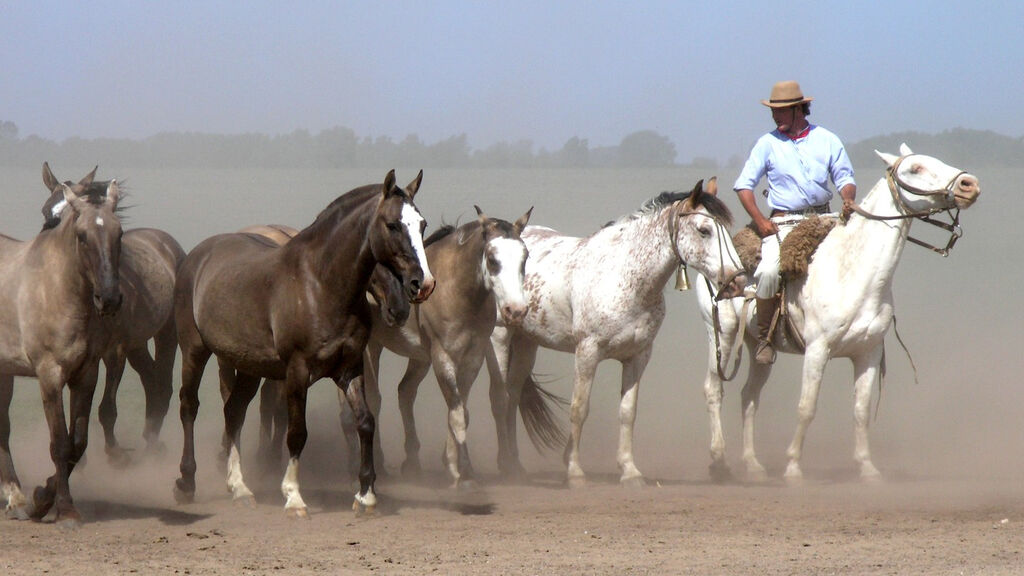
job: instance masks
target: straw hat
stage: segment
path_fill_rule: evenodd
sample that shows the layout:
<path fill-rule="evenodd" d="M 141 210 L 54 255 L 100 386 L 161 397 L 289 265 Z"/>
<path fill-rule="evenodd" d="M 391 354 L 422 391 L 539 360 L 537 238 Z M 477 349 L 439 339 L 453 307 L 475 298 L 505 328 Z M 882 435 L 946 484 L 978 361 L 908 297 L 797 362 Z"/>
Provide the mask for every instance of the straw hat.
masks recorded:
<path fill-rule="evenodd" d="M 796 81 L 783 81 L 777 83 L 773 86 L 769 100 L 760 100 L 763 105 L 773 108 L 783 108 L 801 104 L 812 101 L 814 99 L 809 97 L 804 97 L 799 85 Z"/>

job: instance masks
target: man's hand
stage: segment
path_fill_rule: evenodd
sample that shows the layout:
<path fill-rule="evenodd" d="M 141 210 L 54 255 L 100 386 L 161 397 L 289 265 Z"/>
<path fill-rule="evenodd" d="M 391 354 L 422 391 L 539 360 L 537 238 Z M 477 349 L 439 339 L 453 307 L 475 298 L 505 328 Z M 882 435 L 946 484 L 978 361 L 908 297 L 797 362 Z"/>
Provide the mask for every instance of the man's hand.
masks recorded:
<path fill-rule="evenodd" d="M 854 212 L 854 203 L 852 200 L 844 199 L 843 205 L 840 214 L 840 220 L 844 223 L 848 221 L 850 217 Z"/>
<path fill-rule="evenodd" d="M 778 226 L 772 220 L 764 218 L 755 220 L 754 224 L 760 237 L 764 238 L 777 233 L 778 231 Z"/>

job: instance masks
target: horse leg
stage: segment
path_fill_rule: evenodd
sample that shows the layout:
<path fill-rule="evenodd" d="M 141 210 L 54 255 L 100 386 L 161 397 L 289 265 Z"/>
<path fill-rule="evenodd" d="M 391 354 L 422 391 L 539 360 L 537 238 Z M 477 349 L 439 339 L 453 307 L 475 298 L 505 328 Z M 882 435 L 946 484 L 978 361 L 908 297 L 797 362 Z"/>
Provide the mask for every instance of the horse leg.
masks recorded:
<path fill-rule="evenodd" d="M 45 485 L 36 487 L 33 493 L 33 504 L 30 515 L 33 519 L 41 520 L 55 504 L 55 497 L 64 500 L 60 506 L 66 510 L 72 506 L 65 500 L 71 496 L 68 489 L 68 463 L 70 459 L 71 447 L 63 401 L 63 389 L 65 382 L 62 369 L 56 364 L 45 366 L 36 366 L 36 372 L 50 436 L 50 455 L 55 467 L 55 474 L 48 478 Z"/>
<path fill-rule="evenodd" d="M 719 308 L 721 312 L 719 319 L 720 334 L 718 339 L 720 350 L 716 350 L 715 328 L 711 320 L 706 319 L 706 326 L 708 333 L 708 368 L 704 384 L 704 391 L 709 418 L 710 434 L 710 449 L 711 463 L 708 470 L 713 481 L 718 482 L 728 481 L 733 477 L 726 460 L 726 453 L 722 422 L 722 402 L 724 394 L 723 382 L 719 372 L 719 358 L 727 360 L 731 357 L 735 346 L 740 344 L 736 340 L 739 323 L 735 310 L 730 304 Z"/>
<path fill-rule="evenodd" d="M 260 377 L 238 372 L 228 400 L 224 405 L 225 430 L 224 437 L 230 439 L 229 453 L 227 463 L 227 488 L 235 502 L 253 506 L 255 502 L 254 496 L 250 489 L 245 485 L 241 469 L 240 454 L 240 446 L 241 432 L 244 422 L 248 405 L 255 396 L 260 384 Z"/>
<path fill-rule="evenodd" d="M 0 489 L 7 501 L 5 513 L 8 518 L 14 518 L 24 520 L 28 519 L 28 514 L 26 508 L 27 500 L 21 489 L 21 485 L 16 472 L 9 444 L 11 427 L 9 411 L 13 396 L 14 377 L 3 373 L 0 377 Z"/>
<path fill-rule="evenodd" d="M 406 370 L 398 386 L 398 397 L 400 414 L 403 422 L 405 459 L 401 467 L 401 472 L 403 476 L 414 478 L 419 477 L 421 470 L 419 452 L 421 447 L 417 432 L 413 407 L 417 395 L 418 387 L 430 369 L 431 363 L 409 358 Z"/>
<path fill-rule="evenodd" d="M 199 388 L 205 366 L 209 359 L 211 352 L 201 344 L 197 331 L 189 343 L 181 339 L 182 352 L 181 385 L 179 396 L 180 407 L 179 412 L 183 430 L 183 447 L 181 461 L 179 467 L 181 475 L 175 482 L 174 494 L 177 503 L 188 503 L 193 501 L 195 492 L 195 476 L 196 468 L 194 438 L 194 427 L 199 407 Z"/>
<path fill-rule="evenodd" d="M 125 367 L 125 355 L 120 346 L 114 346 L 104 355 L 103 360 L 106 369 L 104 390 L 98 412 L 99 420 L 104 432 L 105 444 L 105 450 L 109 463 L 116 468 L 122 468 L 130 463 L 128 451 L 119 446 L 114 430 L 117 417 L 116 397 Z"/>
<path fill-rule="evenodd" d="M 580 453 L 579 449 L 582 430 L 583 425 L 588 415 L 590 398 L 594 377 L 599 359 L 596 345 L 588 341 L 584 341 L 577 345 L 575 357 L 575 369 L 573 393 L 570 408 L 570 439 L 566 450 L 567 472 L 567 480 L 570 488 L 576 488 L 585 486 L 585 475 L 580 464 Z"/>
<path fill-rule="evenodd" d="M 482 363 L 482 357 L 468 355 L 460 361 L 450 355 L 440 345 L 435 344 L 432 351 L 432 362 L 437 380 L 448 407 L 448 431 L 446 445 L 446 463 L 450 474 L 454 480 L 454 487 L 463 487 L 472 486 L 475 480 L 467 445 L 467 436 L 469 421 L 469 415 L 466 405 L 469 391 Z"/>
<path fill-rule="evenodd" d="M 220 392 L 225 410 L 231 397 L 234 392 L 237 381 L 239 375 L 233 366 L 218 358 L 218 375 Z M 221 443 L 221 450 L 218 455 L 218 461 L 226 468 L 233 442 L 233 438 L 229 434 L 227 430 L 227 422 L 225 419 L 225 430 L 222 436 Z"/>
<path fill-rule="evenodd" d="M 300 494 L 298 476 L 299 460 L 308 435 L 306 423 L 306 405 L 309 383 L 309 372 L 304 362 L 296 356 L 289 362 L 285 384 L 285 395 L 288 411 L 288 430 L 286 436 L 286 442 L 289 452 L 289 460 L 281 486 L 282 493 L 286 500 L 285 511 L 287 515 L 302 518 L 308 517 L 308 509 Z"/>
<path fill-rule="evenodd" d="M 758 363 L 754 360 L 756 339 L 748 338 L 747 342 L 748 358 L 748 377 L 741 391 L 741 409 L 743 420 L 743 453 L 742 458 L 745 464 L 747 478 L 752 481 L 759 482 L 764 481 L 767 476 L 765 468 L 757 459 L 755 449 L 755 422 L 761 392 L 771 372 L 771 365 Z"/>
<path fill-rule="evenodd" d="M 380 356 L 382 349 L 377 349 L 374 355 L 369 344 L 364 352 L 364 394 L 370 410 L 379 428 L 382 397 L 379 385 L 379 376 Z M 374 458 L 375 466 L 380 475 L 384 475 L 385 467 L 381 436 L 378 432 L 374 437 Z"/>
<path fill-rule="evenodd" d="M 507 400 L 508 404 L 502 419 L 506 434 L 507 449 L 505 470 L 514 477 L 519 474 L 525 474 L 525 469 L 520 462 L 517 433 L 517 420 L 519 416 L 519 407 L 526 381 L 532 378 L 532 371 L 537 357 L 538 346 L 523 336 L 514 334 L 509 345 L 506 378 Z"/>
<path fill-rule="evenodd" d="M 502 476 L 509 477 L 518 477 L 525 473 L 521 466 L 517 469 L 510 461 L 509 456 L 508 428 L 505 419 L 509 404 L 508 393 L 506 381 L 507 377 L 508 359 L 506 343 L 502 337 L 508 332 L 504 327 L 496 327 L 485 350 L 485 356 L 490 382 L 489 389 L 490 407 L 495 424 L 498 448 L 497 463 L 498 469 Z M 500 357 L 495 345 L 501 348 Z"/>
<path fill-rule="evenodd" d="M 260 429 L 258 451 L 261 468 L 264 472 L 280 471 L 281 451 L 284 440 L 284 431 L 287 426 L 287 409 L 284 398 L 284 382 L 279 380 L 265 379 L 260 389 L 260 402 L 259 406 L 260 420 Z"/>
<path fill-rule="evenodd" d="M 798 422 L 796 431 L 787 452 L 789 461 L 784 475 L 787 481 L 798 482 L 802 479 L 802 472 L 800 468 L 800 459 L 807 430 L 815 415 L 820 387 L 825 365 L 828 359 L 827 351 L 820 345 L 815 346 L 812 342 L 805 351 L 802 375 L 801 395 L 798 404 Z"/>
<path fill-rule="evenodd" d="M 360 488 L 358 493 L 354 496 L 353 510 L 359 513 L 361 508 L 367 513 L 373 513 L 376 507 L 377 501 L 374 491 L 374 484 L 376 477 L 373 459 L 373 438 L 375 431 L 375 419 L 366 404 L 363 386 L 362 366 L 358 365 L 354 377 L 346 379 L 344 375 L 336 377 L 336 384 L 344 390 L 357 424 L 357 430 L 360 442 L 361 463 L 359 473 Z"/>
<path fill-rule="evenodd" d="M 128 360 L 138 372 L 137 364 L 147 363 L 150 367 L 147 373 L 148 377 L 143 377 L 142 381 L 146 397 L 146 416 L 143 434 L 146 444 L 146 451 L 151 454 L 162 454 L 165 450 L 165 445 L 158 440 L 165 417 L 168 413 L 173 392 L 173 371 L 177 348 L 177 337 L 174 322 L 169 320 L 154 337 L 154 355 L 151 361 L 147 350 L 144 346 L 136 351 L 129 351 Z"/>
<path fill-rule="evenodd" d="M 368 406 L 375 419 L 379 418 L 381 403 L 381 397 L 378 380 L 380 355 L 383 349 L 380 344 L 370 342 L 364 352 L 364 371 L 363 375 L 364 393 Z M 348 472 L 352 478 L 357 477 L 359 465 L 359 448 L 357 426 L 356 421 L 343 390 L 339 388 L 339 418 L 347 449 Z M 374 435 L 374 455 L 376 468 L 384 470 L 383 452 L 379 433 Z"/>
<path fill-rule="evenodd" d="M 633 451 L 633 435 L 635 423 L 640 380 L 652 353 L 649 346 L 632 358 L 622 363 L 621 385 L 619 414 L 620 424 L 619 447 L 617 457 L 617 461 L 621 472 L 620 483 L 625 486 L 634 487 L 642 487 L 644 483 L 642 474 L 635 465 Z"/>
<path fill-rule="evenodd" d="M 880 480 L 881 474 L 871 461 L 868 433 L 870 415 L 872 387 L 879 377 L 882 352 L 881 345 L 867 354 L 853 359 L 855 379 L 855 395 L 854 408 L 855 430 L 855 448 L 854 455 L 855 459 L 860 465 L 860 475 L 862 480 L 869 481 Z"/>

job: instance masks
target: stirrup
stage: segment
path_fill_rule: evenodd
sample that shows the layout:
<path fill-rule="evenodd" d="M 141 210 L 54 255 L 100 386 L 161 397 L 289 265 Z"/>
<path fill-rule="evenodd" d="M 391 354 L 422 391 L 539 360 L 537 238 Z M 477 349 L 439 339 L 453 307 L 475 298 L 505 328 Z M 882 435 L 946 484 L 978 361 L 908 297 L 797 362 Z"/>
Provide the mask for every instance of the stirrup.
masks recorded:
<path fill-rule="evenodd" d="M 771 365 L 774 363 L 776 356 L 776 352 L 770 341 L 759 339 L 755 351 L 754 359 L 758 364 L 767 365 Z"/>

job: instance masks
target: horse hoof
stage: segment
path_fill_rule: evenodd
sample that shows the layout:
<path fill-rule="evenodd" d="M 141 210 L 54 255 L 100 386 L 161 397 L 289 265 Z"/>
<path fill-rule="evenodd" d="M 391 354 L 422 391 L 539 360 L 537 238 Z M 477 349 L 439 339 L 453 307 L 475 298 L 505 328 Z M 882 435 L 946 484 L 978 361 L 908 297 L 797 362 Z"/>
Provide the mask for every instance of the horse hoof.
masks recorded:
<path fill-rule="evenodd" d="M 417 479 L 421 477 L 422 469 L 418 460 L 407 460 L 401 465 L 401 475 L 408 479 Z"/>
<path fill-rule="evenodd" d="M 255 497 L 250 494 L 233 498 L 233 504 L 237 507 L 241 508 L 254 509 L 257 507 Z"/>
<path fill-rule="evenodd" d="M 5 511 L 5 515 L 7 519 L 25 521 L 30 519 L 30 515 L 28 510 L 26 510 L 25 506 L 8 506 Z"/>
<path fill-rule="evenodd" d="M 713 482 L 721 484 L 722 483 L 726 483 L 732 481 L 733 477 L 730 468 L 723 462 L 714 462 L 709 467 L 709 475 Z"/>
<path fill-rule="evenodd" d="M 68 532 L 75 531 L 79 529 L 83 523 L 81 517 L 76 513 L 74 514 L 65 514 L 58 517 L 56 521 L 57 526 L 63 531 Z"/>
<path fill-rule="evenodd" d="M 286 508 L 286 516 L 290 518 L 303 519 L 308 519 L 309 517 L 308 509 L 305 507 L 296 507 L 294 508 Z"/>
<path fill-rule="evenodd" d="M 146 455 L 158 458 L 162 458 L 167 452 L 167 447 L 165 443 L 161 441 L 157 440 L 148 443 L 146 449 Z"/>
<path fill-rule="evenodd" d="M 352 509 L 357 517 L 368 516 L 376 516 L 376 504 L 363 505 L 357 500 L 353 501 Z"/>
<path fill-rule="evenodd" d="M 766 470 L 763 468 L 752 468 L 747 470 L 746 478 L 748 482 L 757 483 L 763 483 L 768 481 L 768 476 Z"/>
<path fill-rule="evenodd" d="M 181 505 L 186 504 L 190 504 L 194 502 L 195 493 L 194 489 L 189 490 L 184 487 L 181 479 L 177 479 L 173 492 L 174 498 L 177 504 Z"/>
<path fill-rule="evenodd" d="M 130 450 L 119 447 L 111 447 L 106 450 L 108 463 L 112 468 L 121 470 L 129 467 L 132 463 L 132 459 L 130 455 Z"/>
<path fill-rule="evenodd" d="M 472 493 L 480 490 L 480 484 L 474 479 L 458 479 L 453 486 L 459 493 Z"/>
<path fill-rule="evenodd" d="M 620 485 L 626 488 L 631 489 L 640 489 L 645 487 L 646 485 L 645 481 L 642 476 L 632 476 L 634 477 L 624 478 L 620 479 Z"/>
<path fill-rule="evenodd" d="M 586 480 L 584 476 L 570 476 L 567 480 L 567 484 L 570 489 L 581 489 L 586 488 Z"/>
<path fill-rule="evenodd" d="M 43 519 L 50 510 L 54 503 L 51 495 L 48 496 L 46 488 L 42 486 L 37 486 L 33 493 L 33 500 L 31 508 L 28 512 L 30 518 L 38 521 Z"/>

